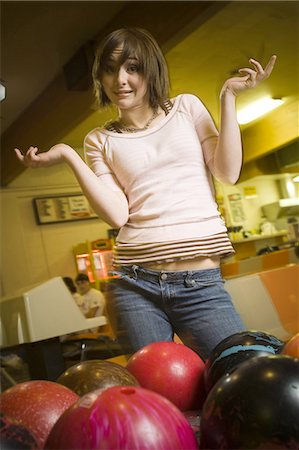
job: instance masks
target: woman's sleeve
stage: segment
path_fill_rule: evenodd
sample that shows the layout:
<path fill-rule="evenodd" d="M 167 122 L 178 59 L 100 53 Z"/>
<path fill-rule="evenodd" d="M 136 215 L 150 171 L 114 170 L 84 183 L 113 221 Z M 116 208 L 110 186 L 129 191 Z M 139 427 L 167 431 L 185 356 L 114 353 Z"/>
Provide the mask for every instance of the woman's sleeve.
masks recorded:
<path fill-rule="evenodd" d="M 116 192 L 123 191 L 115 175 L 112 171 L 110 167 L 105 158 L 104 151 L 104 146 L 102 142 L 100 132 L 97 130 L 92 130 L 86 137 L 84 141 L 84 154 L 85 160 L 87 164 L 96 175 L 100 179 L 112 190 Z"/>
<path fill-rule="evenodd" d="M 202 147 L 204 158 L 207 165 L 213 157 L 217 145 L 219 133 L 213 120 L 209 112 L 199 98 L 194 95 L 190 94 L 185 94 L 186 100 L 185 100 L 188 104 L 188 109 L 191 116 L 199 139 Z"/>

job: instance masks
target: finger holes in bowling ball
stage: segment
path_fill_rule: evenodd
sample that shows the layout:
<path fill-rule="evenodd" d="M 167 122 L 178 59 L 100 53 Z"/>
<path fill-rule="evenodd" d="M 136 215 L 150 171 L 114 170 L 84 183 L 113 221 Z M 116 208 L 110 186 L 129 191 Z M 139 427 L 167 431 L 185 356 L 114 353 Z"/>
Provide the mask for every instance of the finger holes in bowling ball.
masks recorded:
<path fill-rule="evenodd" d="M 131 395 L 136 393 L 136 390 L 132 388 L 123 388 L 122 390 L 121 388 L 121 393 L 127 395 Z"/>

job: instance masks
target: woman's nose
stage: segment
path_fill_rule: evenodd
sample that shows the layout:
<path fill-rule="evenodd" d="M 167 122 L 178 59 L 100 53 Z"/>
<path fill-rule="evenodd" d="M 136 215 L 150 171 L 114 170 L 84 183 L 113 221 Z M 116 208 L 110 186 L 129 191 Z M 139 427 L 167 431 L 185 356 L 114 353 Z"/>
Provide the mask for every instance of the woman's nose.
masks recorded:
<path fill-rule="evenodd" d="M 117 80 L 120 86 L 121 85 L 125 85 L 127 81 L 127 74 L 126 70 L 124 70 L 121 66 L 117 74 Z"/>

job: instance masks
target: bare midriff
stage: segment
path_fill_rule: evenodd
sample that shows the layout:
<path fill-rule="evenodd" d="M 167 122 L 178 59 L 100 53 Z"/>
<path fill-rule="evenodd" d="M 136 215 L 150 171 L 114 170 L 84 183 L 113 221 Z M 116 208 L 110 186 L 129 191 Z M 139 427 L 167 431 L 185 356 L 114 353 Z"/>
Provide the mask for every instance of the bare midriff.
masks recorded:
<path fill-rule="evenodd" d="M 171 272 L 180 271 L 191 271 L 198 270 L 211 269 L 219 267 L 220 263 L 220 256 L 210 258 L 208 257 L 199 257 L 192 259 L 182 259 L 170 262 L 153 263 L 139 264 L 146 268 L 146 269 L 162 271 L 173 271 Z"/>

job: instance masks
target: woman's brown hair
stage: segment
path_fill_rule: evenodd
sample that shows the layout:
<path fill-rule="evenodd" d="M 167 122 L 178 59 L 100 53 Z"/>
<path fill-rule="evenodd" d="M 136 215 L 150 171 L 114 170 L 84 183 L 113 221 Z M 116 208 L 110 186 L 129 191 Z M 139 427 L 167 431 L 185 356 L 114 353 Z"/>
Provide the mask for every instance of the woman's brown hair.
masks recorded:
<path fill-rule="evenodd" d="M 119 67 L 130 57 L 134 57 L 138 60 L 139 71 L 144 77 L 147 82 L 150 105 L 155 108 L 162 104 L 168 97 L 169 85 L 168 68 L 163 54 L 157 42 L 149 32 L 140 28 L 122 28 L 111 33 L 105 38 L 96 51 L 92 73 L 95 93 L 100 106 L 105 106 L 111 103 L 104 91 L 101 82 L 102 77 L 111 55 L 116 48 L 122 47 L 122 51 L 118 63 Z"/>

